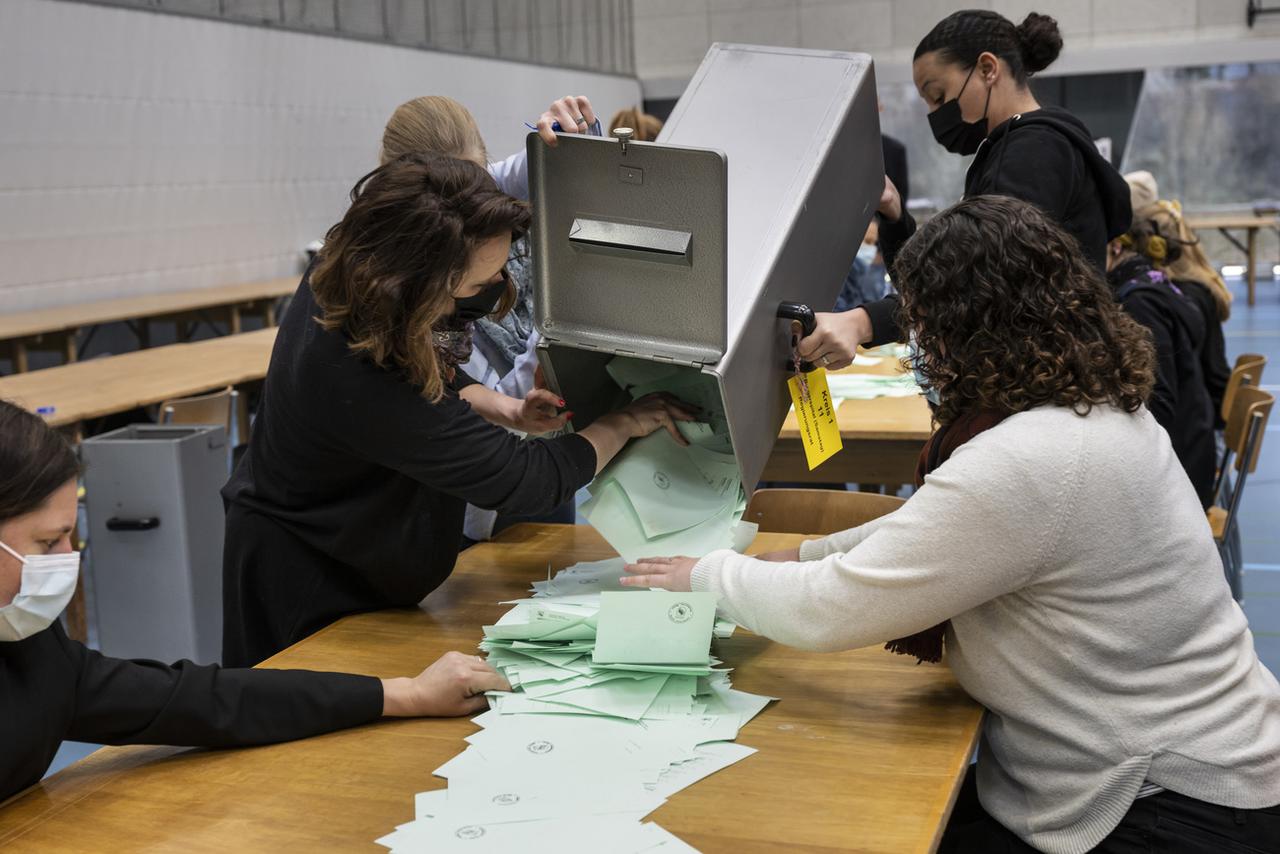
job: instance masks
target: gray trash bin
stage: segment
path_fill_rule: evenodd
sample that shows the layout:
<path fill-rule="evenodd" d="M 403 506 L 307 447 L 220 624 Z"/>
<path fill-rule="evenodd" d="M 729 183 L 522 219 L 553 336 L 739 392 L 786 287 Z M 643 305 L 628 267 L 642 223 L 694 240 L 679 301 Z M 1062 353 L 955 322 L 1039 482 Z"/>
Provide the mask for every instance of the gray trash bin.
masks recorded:
<path fill-rule="evenodd" d="M 226 432 L 218 426 L 133 425 L 83 441 L 82 452 L 89 529 L 90 571 L 100 648 L 104 654 L 118 657 L 155 659 L 167 662 L 185 658 L 206 664 L 220 660 L 222 634 L 221 579 L 224 514 L 219 492 L 226 479 Z"/>

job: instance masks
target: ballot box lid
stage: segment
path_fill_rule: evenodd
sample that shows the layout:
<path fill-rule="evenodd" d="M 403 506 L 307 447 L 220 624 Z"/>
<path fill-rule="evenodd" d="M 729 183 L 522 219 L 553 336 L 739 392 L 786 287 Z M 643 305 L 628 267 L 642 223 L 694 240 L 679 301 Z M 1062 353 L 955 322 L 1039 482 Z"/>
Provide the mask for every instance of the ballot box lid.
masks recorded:
<path fill-rule="evenodd" d="M 553 148 L 530 133 L 528 147 L 533 223 L 531 234 L 535 287 L 535 324 L 547 342 L 693 365 L 715 364 L 725 351 L 727 336 L 727 170 L 724 155 L 715 150 L 562 134 Z"/>

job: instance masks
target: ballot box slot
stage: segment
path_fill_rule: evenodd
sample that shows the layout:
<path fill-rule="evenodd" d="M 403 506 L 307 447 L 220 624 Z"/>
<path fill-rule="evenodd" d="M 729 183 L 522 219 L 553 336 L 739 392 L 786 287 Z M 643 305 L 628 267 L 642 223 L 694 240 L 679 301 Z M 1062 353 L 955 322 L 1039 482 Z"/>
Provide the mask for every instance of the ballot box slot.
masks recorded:
<path fill-rule="evenodd" d="M 669 264 L 690 264 L 691 232 L 602 220 L 576 218 L 573 222 L 569 234 L 569 243 L 575 250 Z"/>

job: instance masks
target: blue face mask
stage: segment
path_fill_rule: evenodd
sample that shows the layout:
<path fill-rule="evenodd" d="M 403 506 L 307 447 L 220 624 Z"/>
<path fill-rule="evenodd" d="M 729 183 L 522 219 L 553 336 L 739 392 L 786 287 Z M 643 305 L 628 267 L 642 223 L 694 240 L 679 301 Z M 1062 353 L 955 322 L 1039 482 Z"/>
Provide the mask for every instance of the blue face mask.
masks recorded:
<path fill-rule="evenodd" d="M 923 394 L 930 403 L 936 406 L 940 404 L 940 398 L 937 390 L 930 385 L 920 368 L 922 358 L 916 343 L 915 336 L 913 332 L 909 337 L 909 354 L 908 358 L 912 366 L 913 373 L 917 383 L 921 388 Z"/>

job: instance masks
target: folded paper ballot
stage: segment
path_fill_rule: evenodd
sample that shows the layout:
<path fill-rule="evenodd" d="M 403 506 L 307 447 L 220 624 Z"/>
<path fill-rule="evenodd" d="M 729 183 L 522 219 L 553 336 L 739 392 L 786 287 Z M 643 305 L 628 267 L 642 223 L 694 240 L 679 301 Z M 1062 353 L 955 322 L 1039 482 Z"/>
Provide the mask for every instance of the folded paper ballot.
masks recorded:
<path fill-rule="evenodd" d="M 706 664 L 715 618 L 715 596 L 710 593 L 680 593 L 652 590 L 633 593 L 611 592 L 600 594 L 601 605 L 597 620 L 597 635 L 592 660 L 594 664 Z"/>
<path fill-rule="evenodd" d="M 743 549 L 754 538 L 755 526 L 741 522 L 747 501 L 715 378 L 694 369 L 632 358 L 614 357 L 606 368 L 615 382 L 635 399 L 654 392 L 666 392 L 700 409 L 701 420 L 676 424 L 689 445 L 681 445 L 665 430 L 629 443 L 588 487 L 591 497 L 579 511 L 625 559 L 633 561 L 646 556 L 681 554 L 700 556 L 721 548 Z"/>
<path fill-rule="evenodd" d="M 713 595 L 622 588 L 623 559 L 578 563 L 532 585 L 532 597 L 505 603 L 512 607 L 484 631 L 480 647 L 514 689 L 490 694 L 491 709 L 472 720 L 481 729 L 466 738 L 467 748 L 433 772 L 448 781 L 448 788 L 416 795 L 413 820 L 376 841 L 395 852 L 637 852 L 672 854 L 696 850 L 644 818 L 682 789 L 756 752 L 733 742 L 739 731 L 773 699 L 732 689 L 728 671 L 709 651 L 712 637 L 729 637 L 736 627 L 715 615 Z"/>

